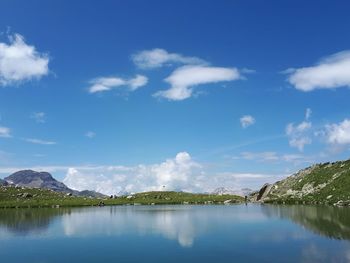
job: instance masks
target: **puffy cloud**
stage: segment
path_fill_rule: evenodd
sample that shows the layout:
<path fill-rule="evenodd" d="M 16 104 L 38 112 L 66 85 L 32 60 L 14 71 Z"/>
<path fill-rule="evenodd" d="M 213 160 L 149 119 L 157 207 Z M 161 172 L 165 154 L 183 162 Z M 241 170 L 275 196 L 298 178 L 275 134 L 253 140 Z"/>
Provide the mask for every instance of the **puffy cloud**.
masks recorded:
<path fill-rule="evenodd" d="M 0 137 L 7 138 L 11 137 L 11 132 L 10 128 L 6 127 L 0 126 Z"/>
<path fill-rule="evenodd" d="M 340 145 L 338 146 L 345 145 L 349 145 L 350 143 L 350 120 L 346 119 L 341 122 L 337 124 L 334 124 L 326 125 L 325 129 L 325 133 L 327 138 L 327 142 L 334 145 Z"/>
<path fill-rule="evenodd" d="M 290 69 L 286 72 L 289 73 L 288 81 L 297 89 L 305 92 L 310 91 L 317 89 L 331 89 L 341 87 L 350 87 L 350 51 L 342 51 L 344 52 L 337 53 L 323 59 L 318 63 L 314 66 L 301 68 L 297 69 Z"/>
<path fill-rule="evenodd" d="M 86 189 L 93 190 L 108 194 L 116 194 L 126 192 L 136 192 L 162 190 L 186 190 L 190 191 L 195 190 L 195 186 L 190 184 L 196 175 L 196 173 L 200 174 L 200 165 L 192 160 L 191 156 L 185 152 L 179 152 L 174 159 L 168 159 L 160 164 L 148 165 L 140 165 L 133 167 L 126 167 L 122 166 L 116 167 L 98 167 L 90 170 L 81 168 L 69 168 L 63 182 L 73 189 L 82 190 Z"/>
<path fill-rule="evenodd" d="M 183 55 L 175 53 L 170 53 L 163 49 L 156 48 L 151 50 L 145 50 L 132 55 L 132 59 L 135 65 L 143 69 L 148 69 L 157 68 L 174 63 L 179 64 L 192 64 L 190 65 L 199 64 L 206 64 L 206 62 L 200 58 L 183 56 Z"/>
<path fill-rule="evenodd" d="M 92 131 L 89 131 L 85 133 L 85 135 L 86 137 L 91 139 L 95 137 L 96 135 L 96 133 Z"/>
<path fill-rule="evenodd" d="M 141 87 L 146 85 L 148 81 L 148 78 L 144 76 L 140 75 L 136 75 L 135 77 L 130 79 L 126 79 L 115 77 L 101 77 L 94 79 L 90 82 L 91 86 L 89 88 L 89 92 L 91 93 L 95 93 L 104 91 L 108 91 L 114 88 L 126 86 L 129 91 L 134 91 Z"/>
<path fill-rule="evenodd" d="M 216 82 L 231 81 L 236 80 L 242 78 L 237 68 L 214 67 L 198 65 L 187 66 L 183 66 L 173 71 L 171 75 L 164 80 L 172 86 L 167 90 L 158 91 L 158 92 L 154 94 L 157 97 L 162 97 L 166 98 L 170 100 L 183 100 L 189 98 L 193 95 L 193 88 L 198 85 L 203 84 L 218 83 Z"/>
<path fill-rule="evenodd" d="M 250 115 L 245 115 L 241 117 L 240 120 L 241 126 L 244 128 L 246 128 L 254 124 L 256 123 L 254 122 L 256 122 L 254 117 Z"/>
<path fill-rule="evenodd" d="M 24 140 L 24 141 L 35 144 L 48 145 L 54 145 L 57 143 L 53 141 L 48 141 L 39 139 L 31 138 L 26 138 L 22 140 Z"/>
<path fill-rule="evenodd" d="M 35 120 L 38 123 L 45 123 L 46 121 L 46 114 L 43 112 L 35 112 L 31 114 L 30 117 L 30 118 Z"/>
<path fill-rule="evenodd" d="M 3 43 L 0 42 L 0 85 L 7 86 L 5 85 L 17 84 L 26 81 L 34 79 L 40 79 L 42 76 L 47 75 L 49 71 L 48 67 L 49 59 L 47 54 L 39 53 L 34 46 L 27 45 L 21 35 L 17 34 L 9 37 L 9 44 Z"/>

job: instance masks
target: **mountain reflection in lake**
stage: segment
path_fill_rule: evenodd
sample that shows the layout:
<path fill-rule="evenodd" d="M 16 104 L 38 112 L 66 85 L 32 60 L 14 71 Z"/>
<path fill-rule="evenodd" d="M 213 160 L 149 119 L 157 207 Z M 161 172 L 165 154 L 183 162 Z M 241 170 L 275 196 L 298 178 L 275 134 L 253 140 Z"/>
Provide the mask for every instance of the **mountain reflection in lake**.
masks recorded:
<path fill-rule="evenodd" d="M 59 209 L 16 209 L 0 210 L 0 258 L 7 262 L 63 262 L 67 261 L 102 262 L 106 261 L 133 262 L 141 261 L 146 262 L 156 261 L 163 262 L 226 262 L 350 262 L 350 209 L 331 207 L 252 205 L 235 205 L 233 206 L 128 206 L 93 208 Z"/>

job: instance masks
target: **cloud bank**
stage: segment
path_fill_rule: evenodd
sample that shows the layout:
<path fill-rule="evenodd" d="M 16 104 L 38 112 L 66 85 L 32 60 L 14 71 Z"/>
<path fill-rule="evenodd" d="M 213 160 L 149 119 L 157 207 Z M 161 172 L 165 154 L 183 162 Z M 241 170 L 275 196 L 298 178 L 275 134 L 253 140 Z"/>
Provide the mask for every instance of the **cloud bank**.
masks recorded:
<path fill-rule="evenodd" d="M 23 36 L 16 34 L 9 37 L 9 44 L 0 42 L 0 85 L 6 86 L 20 83 L 24 81 L 28 81 L 34 79 L 39 79 L 43 76 L 47 75 L 49 71 L 48 65 L 49 61 L 47 54 L 39 53 L 34 46 L 27 45 L 24 40 Z"/>
<path fill-rule="evenodd" d="M 208 174 L 204 166 L 193 160 L 191 156 L 186 152 L 180 152 L 173 158 L 168 159 L 158 164 L 130 166 L 132 167 L 122 166 L 103 166 L 69 167 L 64 167 L 66 174 L 63 182 L 68 186 L 77 190 L 84 190 L 86 189 L 98 191 L 108 195 L 115 194 L 120 194 L 150 191 L 169 190 L 195 192 L 212 192 L 215 188 L 224 186 L 231 189 L 240 189 L 247 186 L 258 189 L 264 182 L 272 182 L 286 175 L 272 175 L 244 173 L 228 173 Z M 57 170 L 57 167 L 52 167 L 52 171 Z"/>

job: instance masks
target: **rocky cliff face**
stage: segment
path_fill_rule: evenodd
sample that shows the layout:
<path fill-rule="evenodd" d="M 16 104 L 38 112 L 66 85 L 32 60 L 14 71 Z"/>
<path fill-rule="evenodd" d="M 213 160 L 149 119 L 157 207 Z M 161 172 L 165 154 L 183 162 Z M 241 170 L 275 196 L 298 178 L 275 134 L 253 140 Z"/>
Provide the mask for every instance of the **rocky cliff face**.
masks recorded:
<path fill-rule="evenodd" d="M 318 164 L 302 170 L 291 176 L 283 180 L 270 185 L 264 185 L 259 192 L 252 196 L 253 200 L 265 202 L 277 202 L 296 203 L 300 202 L 305 203 L 322 203 L 329 204 L 346 205 L 350 204 L 350 160 L 331 163 Z"/>

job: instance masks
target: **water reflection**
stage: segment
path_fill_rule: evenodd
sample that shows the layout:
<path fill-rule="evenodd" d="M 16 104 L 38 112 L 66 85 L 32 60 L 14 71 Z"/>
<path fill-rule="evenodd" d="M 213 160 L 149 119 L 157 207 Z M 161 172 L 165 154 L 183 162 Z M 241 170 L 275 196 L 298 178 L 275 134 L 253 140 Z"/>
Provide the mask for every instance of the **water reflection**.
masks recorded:
<path fill-rule="evenodd" d="M 208 206 L 201 209 L 189 206 L 155 206 L 151 207 L 143 206 L 120 206 L 116 207 L 69 209 L 22 209 L 4 210 L 0 211 L 0 238 L 6 236 L 13 234 L 27 235 L 28 234 L 46 236 L 61 236 L 76 237 L 99 236 L 116 236 L 126 234 L 135 234 L 139 236 L 152 235 L 158 235 L 170 240 L 175 240 L 183 247 L 191 247 L 196 237 L 204 234 L 214 228 L 223 224 L 227 224 L 243 222 L 256 222 L 260 220 L 265 220 L 268 218 L 258 209 L 249 209 L 244 206 L 236 206 L 234 213 L 229 207 L 219 206 Z"/>
<path fill-rule="evenodd" d="M 48 229 L 51 222 L 57 217 L 71 213 L 71 209 L 48 209 L 44 208 L 42 209 L 0 209 L 0 227 L 2 227 L 6 230 L 14 234 L 21 235 L 37 234 L 44 233 Z"/>
<path fill-rule="evenodd" d="M 263 205 L 262 210 L 267 216 L 272 217 L 279 217 L 283 219 L 288 219 L 294 222 L 319 235 L 322 235 L 330 238 L 339 239 L 350 240 L 350 209 L 345 207 L 319 206 L 279 206 Z"/>
<path fill-rule="evenodd" d="M 215 232 L 222 228 L 231 229 L 242 226 L 248 226 L 246 231 L 253 242 L 263 242 L 264 238 L 268 238 L 270 242 L 283 240 L 285 238 L 302 239 L 306 237 L 306 233 L 299 228 L 278 229 L 272 227 L 253 232 L 253 228 L 260 222 L 269 223 L 276 219 L 289 220 L 302 226 L 316 234 L 336 239 L 350 240 L 350 209 L 333 207 L 299 206 L 280 206 L 264 205 L 258 206 L 250 205 L 248 206 L 210 206 L 202 207 L 180 206 L 142 206 L 66 209 L 16 209 L 0 210 L 0 238 L 11 235 L 29 235 L 77 237 L 97 236 L 118 236 L 127 234 L 141 236 L 151 235 L 158 236 L 171 240 L 175 240 L 183 247 L 191 247 L 197 238 L 211 232 Z M 236 235 L 240 234 L 237 229 Z"/>
<path fill-rule="evenodd" d="M 246 208 L 239 209 L 234 213 L 224 207 L 207 207 L 204 209 L 194 209 L 190 206 L 159 206 L 149 207 L 142 206 L 138 207 L 109 207 L 101 209 L 85 210 L 62 216 L 62 220 L 65 234 L 69 236 L 108 235 L 119 235 L 129 233 L 135 233 L 141 236 L 149 234 L 159 235 L 171 240 L 177 240 L 180 245 L 184 247 L 192 247 L 196 236 L 202 235 L 211 229 L 211 227 L 227 222 L 238 222 L 244 220 L 254 220 L 254 221 L 267 218 L 258 211 L 247 213 Z"/>
<path fill-rule="evenodd" d="M 350 212 L 348 208 L 325 207 L 254 205 L 234 205 L 232 206 L 129 206 L 70 209 L 20 209 L 0 210 L 0 258 L 5 262 L 25 262 L 29 263 L 46 262 L 54 263 L 67 262 L 170 262 L 198 262 L 202 263 L 231 261 L 242 262 L 350 262 L 350 243 L 339 239 L 350 240 Z"/>

